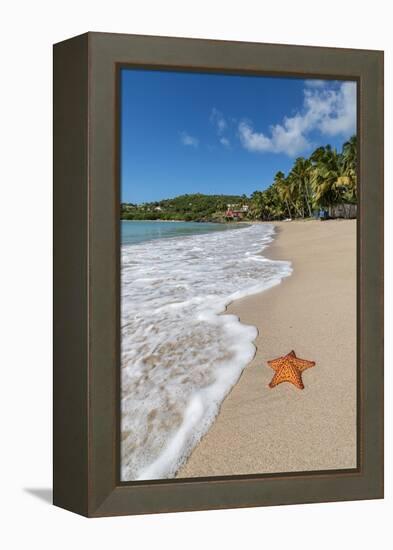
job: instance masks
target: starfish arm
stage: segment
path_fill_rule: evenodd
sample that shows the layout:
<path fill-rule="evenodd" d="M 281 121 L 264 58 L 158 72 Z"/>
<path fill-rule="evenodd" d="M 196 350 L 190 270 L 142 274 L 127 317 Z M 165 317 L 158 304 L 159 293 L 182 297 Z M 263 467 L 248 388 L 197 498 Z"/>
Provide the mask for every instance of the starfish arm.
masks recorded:
<path fill-rule="evenodd" d="M 292 351 L 285 356 L 274 359 L 267 361 L 269 367 L 276 371 L 284 365 L 287 359 L 292 357 L 296 357 L 295 353 L 296 352 Z"/>
<path fill-rule="evenodd" d="M 310 361 L 296 357 L 296 360 L 295 358 L 297 368 L 302 372 L 307 369 L 312 367 L 315 366 L 315 362 L 314 361 Z"/>
<path fill-rule="evenodd" d="M 276 371 L 283 365 L 283 357 L 267 361 L 269 367 Z"/>
<path fill-rule="evenodd" d="M 272 388 L 273 388 L 285 380 L 281 379 L 280 381 L 280 378 L 278 374 L 278 372 L 276 372 L 273 377 L 270 383 L 269 382 L 269 387 Z"/>

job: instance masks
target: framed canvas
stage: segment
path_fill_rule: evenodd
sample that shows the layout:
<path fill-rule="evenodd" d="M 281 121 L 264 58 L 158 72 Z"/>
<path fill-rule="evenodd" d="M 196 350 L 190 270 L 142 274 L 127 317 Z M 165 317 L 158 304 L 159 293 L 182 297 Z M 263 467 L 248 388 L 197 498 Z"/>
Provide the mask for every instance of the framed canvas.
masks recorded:
<path fill-rule="evenodd" d="M 98 33 L 88 33 L 54 45 L 54 504 L 87 517 L 383 498 L 383 52 L 373 51 Z"/>

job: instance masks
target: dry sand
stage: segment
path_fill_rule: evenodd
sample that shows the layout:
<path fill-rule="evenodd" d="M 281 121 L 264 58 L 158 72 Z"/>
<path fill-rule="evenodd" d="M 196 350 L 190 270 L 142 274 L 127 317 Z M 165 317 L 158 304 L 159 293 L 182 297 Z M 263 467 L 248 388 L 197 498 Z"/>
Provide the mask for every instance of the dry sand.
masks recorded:
<path fill-rule="evenodd" d="M 264 255 L 274 259 L 291 260 L 294 270 L 292 275 L 270 290 L 235 302 L 228 307 L 228 312 L 238 315 L 243 323 L 258 326 L 259 334 L 256 341 L 257 351 L 255 357 L 225 400 L 214 424 L 195 449 L 185 465 L 179 471 L 177 477 L 210 476 L 351 468 L 356 467 L 356 221 L 301 221 L 277 223 L 278 235 L 272 246 L 264 251 Z M 266 364 L 267 360 L 286 354 L 293 348 L 299 357 L 316 361 L 316 366 L 303 373 L 304 391 L 284 382 L 271 390 L 268 385 L 274 373 Z"/>

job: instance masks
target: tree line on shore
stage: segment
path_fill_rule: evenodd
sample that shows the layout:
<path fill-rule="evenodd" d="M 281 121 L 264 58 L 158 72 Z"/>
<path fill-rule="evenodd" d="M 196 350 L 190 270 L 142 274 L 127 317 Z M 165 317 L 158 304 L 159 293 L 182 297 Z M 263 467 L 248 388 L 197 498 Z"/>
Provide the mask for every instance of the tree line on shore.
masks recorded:
<path fill-rule="evenodd" d="M 168 199 L 138 205 L 127 203 L 122 203 L 121 208 L 121 219 L 132 220 L 167 220 L 190 221 L 224 221 L 225 213 L 228 204 L 245 204 L 249 200 L 245 195 L 241 196 L 237 195 L 209 195 L 198 193 L 194 194 L 187 194 Z"/>
<path fill-rule="evenodd" d="M 315 211 L 343 204 L 357 204 L 357 143 L 356 136 L 352 136 L 342 147 L 342 151 L 338 152 L 329 145 L 317 148 L 308 158 L 301 157 L 297 158 L 287 176 L 281 171 L 277 172 L 273 182 L 265 191 L 256 191 L 251 195 L 250 210 L 251 217 L 256 217 L 266 220 L 289 218 L 302 218 L 311 217 Z"/>
<path fill-rule="evenodd" d="M 286 176 L 282 171 L 277 172 L 271 185 L 263 191 L 255 191 L 249 198 L 245 195 L 206 195 L 202 194 L 184 195 L 170 199 L 137 205 L 126 203 L 121 204 L 121 218 L 132 220 L 161 220 L 210 221 L 225 221 L 228 205 L 234 205 L 240 208 L 246 204 L 249 210 L 241 218 L 252 220 L 276 220 L 288 218 L 305 218 L 313 216 L 315 211 L 345 204 L 357 204 L 357 138 L 353 135 L 343 146 L 340 153 L 329 145 L 317 148 L 308 158 L 300 157 L 295 160 L 292 168 Z"/>

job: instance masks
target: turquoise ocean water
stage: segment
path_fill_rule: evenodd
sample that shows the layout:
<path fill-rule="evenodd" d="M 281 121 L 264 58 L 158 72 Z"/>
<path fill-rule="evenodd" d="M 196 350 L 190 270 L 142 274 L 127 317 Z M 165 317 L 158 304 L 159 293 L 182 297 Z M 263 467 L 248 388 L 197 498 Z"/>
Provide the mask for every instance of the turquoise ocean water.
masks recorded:
<path fill-rule="evenodd" d="M 244 224 L 239 224 L 238 226 L 218 223 L 177 222 L 145 221 L 127 221 L 123 220 L 121 223 L 121 243 L 125 245 L 141 243 L 141 242 L 165 238 L 176 237 L 182 237 L 209 233 L 244 227 Z"/>

